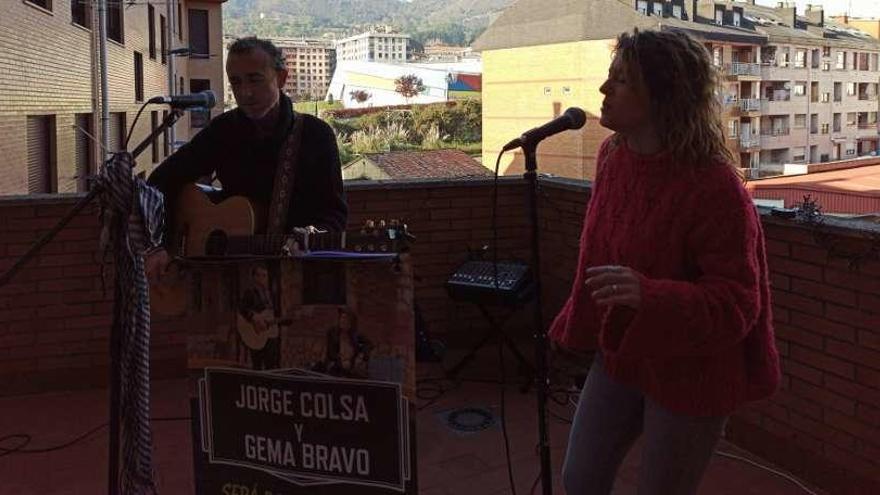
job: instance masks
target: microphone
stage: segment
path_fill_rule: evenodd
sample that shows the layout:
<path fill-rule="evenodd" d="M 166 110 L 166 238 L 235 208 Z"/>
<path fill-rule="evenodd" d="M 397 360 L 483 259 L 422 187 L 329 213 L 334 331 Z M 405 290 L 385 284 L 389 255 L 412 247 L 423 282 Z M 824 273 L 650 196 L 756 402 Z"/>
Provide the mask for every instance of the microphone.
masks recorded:
<path fill-rule="evenodd" d="M 214 107 L 216 103 L 216 98 L 214 92 L 210 90 L 206 90 L 199 93 L 169 96 L 157 96 L 150 99 L 147 103 L 152 104 L 167 104 L 176 109 L 199 108 L 204 108 L 209 109 Z"/>
<path fill-rule="evenodd" d="M 582 109 L 575 107 L 570 107 L 560 116 L 541 126 L 537 127 L 525 132 L 518 138 L 512 140 L 503 147 L 501 151 L 508 151 L 518 147 L 535 146 L 537 143 L 550 136 L 569 129 L 579 129 L 586 123 L 586 114 Z"/>

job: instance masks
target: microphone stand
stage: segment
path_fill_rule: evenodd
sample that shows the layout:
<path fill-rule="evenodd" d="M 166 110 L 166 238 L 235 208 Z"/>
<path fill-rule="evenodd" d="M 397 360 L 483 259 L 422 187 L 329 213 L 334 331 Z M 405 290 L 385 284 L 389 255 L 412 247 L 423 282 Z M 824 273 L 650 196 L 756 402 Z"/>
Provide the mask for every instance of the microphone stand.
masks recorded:
<path fill-rule="evenodd" d="M 539 249 L 539 224 L 537 198 L 537 165 L 536 154 L 537 142 L 524 141 L 522 148 L 525 158 L 525 170 L 524 177 L 527 182 L 527 191 L 531 229 L 531 261 L 535 287 L 534 333 L 535 345 L 535 381 L 537 396 L 539 439 L 540 469 L 543 495 L 552 495 L 552 478 L 547 415 L 547 390 L 548 386 L 547 369 L 547 338 L 543 323 L 541 277 Z"/>

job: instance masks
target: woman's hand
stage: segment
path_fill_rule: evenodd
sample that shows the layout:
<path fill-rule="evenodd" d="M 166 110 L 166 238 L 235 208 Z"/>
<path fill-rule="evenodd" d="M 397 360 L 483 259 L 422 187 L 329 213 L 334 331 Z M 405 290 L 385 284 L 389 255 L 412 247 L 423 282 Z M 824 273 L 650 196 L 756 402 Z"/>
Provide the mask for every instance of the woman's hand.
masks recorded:
<path fill-rule="evenodd" d="M 622 305 L 638 310 L 641 304 L 641 275 L 629 267 L 609 265 L 587 268 L 585 272 L 586 277 L 585 286 L 595 303 L 601 306 Z"/>

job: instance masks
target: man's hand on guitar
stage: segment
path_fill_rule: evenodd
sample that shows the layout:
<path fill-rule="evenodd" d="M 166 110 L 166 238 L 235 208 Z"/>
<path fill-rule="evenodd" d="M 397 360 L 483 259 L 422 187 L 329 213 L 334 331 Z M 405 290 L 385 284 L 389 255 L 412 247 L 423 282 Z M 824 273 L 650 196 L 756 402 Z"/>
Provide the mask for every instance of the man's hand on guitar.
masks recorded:
<path fill-rule="evenodd" d="M 171 259 L 166 250 L 162 248 L 160 248 L 148 254 L 145 259 L 145 272 L 149 283 L 154 284 L 161 282 L 163 276 L 167 273 Z"/>

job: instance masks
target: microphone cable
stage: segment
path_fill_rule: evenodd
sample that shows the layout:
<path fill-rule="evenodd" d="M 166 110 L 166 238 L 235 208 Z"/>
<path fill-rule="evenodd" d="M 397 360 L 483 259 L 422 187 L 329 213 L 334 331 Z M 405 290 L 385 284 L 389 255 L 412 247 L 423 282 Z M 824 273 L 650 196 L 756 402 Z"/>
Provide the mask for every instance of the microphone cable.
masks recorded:
<path fill-rule="evenodd" d="M 145 109 L 151 103 L 149 100 L 142 104 L 131 126 L 128 131 L 127 135 L 122 147 L 122 150 L 128 150 L 128 145 L 129 143 L 136 125 L 142 113 Z"/>
<path fill-rule="evenodd" d="M 505 392 L 506 385 L 503 348 L 504 343 L 503 339 L 499 339 L 498 344 L 498 349 L 499 363 L 501 375 L 501 384 L 500 388 L 501 394 L 501 425 L 504 442 L 505 452 L 509 482 L 512 494 L 516 495 L 516 489 L 513 477 L 509 440 L 506 421 Z M 497 156 L 494 173 L 493 184 L 493 194 L 491 220 L 491 224 L 493 248 L 493 281 L 495 291 L 497 295 L 499 289 L 498 274 L 498 241 L 497 214 L 499 175 L 500 161 L 504 151 L 502 150 Z"/>
<path fill-rule="evenodd" d="M 26 448 L 32 440 L 31 434 L 21 433 L 10 434 L 0 437 L 0 457 L 15 454 L 34 454 L 47 453 L 62 450 L 72 446 L 94 435 L 101 430 L 107 427 L 109 423 L 105 422 L 68 441 L 61 444 L 49 447 L 37 448 Z M 192 419 L 189 415 L 179 417 L 160 417 L 150 418 L 151 422 L 182 421 L 188 421 Z M 2 444 L 15 440 L 19 440 L 19 444 L 9 447 L 7 447 Z"/>

